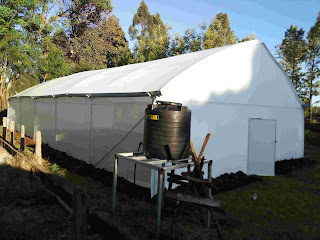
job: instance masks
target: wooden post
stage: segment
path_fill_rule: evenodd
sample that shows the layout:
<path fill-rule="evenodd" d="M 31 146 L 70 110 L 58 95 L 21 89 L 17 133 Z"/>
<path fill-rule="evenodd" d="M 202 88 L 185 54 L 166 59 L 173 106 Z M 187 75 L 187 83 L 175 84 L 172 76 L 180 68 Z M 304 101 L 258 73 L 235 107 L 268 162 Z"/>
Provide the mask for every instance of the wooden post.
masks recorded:
<path fill-rule="evenodd" d="M 208 133 L 205 138 L 204 142 L 199 155 L 198 157 L 198 161 L 199 163 L 202 157 L 208 141 L 210 137 L 210 133 Z"/>
<path fill-rule="evenodd" d="M 3 130 L 2 137 L 5 141 L 6 140 L 7 128 L 7 118 L 5 117 L 3 117 L 2 121 L 3 119 Z"/>
<path fill-rule="evenodd" d="M 39 164 L 42 164 L 42 159 L 41 144 L 41 131 L 37 130 L 35 135 L 36 144 L 35 148 L 36 160 Z"/>
<path fill-rule="evenodd" d="M 25 126 L 23 125 L 21 125 L 21 133 L 20 146 L 20 150 L 23 151 L 24 151 L 24 147 L 25 139 L 24 141 L 25 135 Z"/>
<path fill-rule="evenodd" d="M 87 222 L 86 201 L 86 196 L 84 192 L 79 188 L 76 187 L 73 192 L 73 214 L 72 235 L 72 239 L 75 240 L 83 240 L 87 238 Z"/>
<path fill-rule="evenodd" d="M 11 146 L 14 146 L 14 137 L 15 125 L 15 121 L 10 121 L 10 142 Z"/>

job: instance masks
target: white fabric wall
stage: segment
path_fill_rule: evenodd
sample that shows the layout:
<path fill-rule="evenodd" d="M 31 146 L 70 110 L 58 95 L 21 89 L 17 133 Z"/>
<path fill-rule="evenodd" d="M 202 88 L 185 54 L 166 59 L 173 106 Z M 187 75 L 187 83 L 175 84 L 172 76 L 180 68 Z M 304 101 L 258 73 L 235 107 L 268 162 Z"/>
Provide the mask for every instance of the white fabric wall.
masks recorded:
<path fill-rule="evenodd" d="M 72 156 L 90 163 L 90 114 L 91 114 L 90 110 L 91 106 L 90 103 L 90 99 L 86 98 L 74 97 L 63 97 L 56 99 L 57 114 L 56 119 L 56 132 L 55 139 L 56 143 L 55 148 Z"/>
<path fill-rule="evenodd" d="M 112 98 L 92 98 L 93 109 L 92 142 L 93 146 L 92 151 L 92 163 L 98 167 L 107 169 L 113 172 L 115 153 L 128 152 L 135 152 L 138 150 L 139 142 L 143 142 L 144 122 L 144 115 L 147 105 L 151 103 L 151 99 L 148 97 L 132 98 L 123 98 L 116 97 Z M 140 185 L 147 187 L 150 187 L 150 171 L 138 166 L 136 174 L 136 182 Z M 119 161 L 119 175 L 124 177 L 133 182 L 134 165 L 124 161 Z M 141 146 L 140 151 L 144 148 Z"/>
<path fill-rule="evenodd" d="M 20 99 L 16 98 L 15 98 L 11 100 L 8 105 L 7 120 L 7 127 L 8 129 L 10 125 L 9 124 L 10 121 L 15 121 L 15 130 L 20 131 L 21 126 L 20 123 L 20 115 L 21 117 L 20 108 Z"/>
<path fill-rule="evenodd" d="M 57 98 L 39 98 L 35 99 L 29 98 L 11 98 L 9 102 L 8 119 L 16 121 L 16 127 L 20 125 L 20 108 L 21 110 L 21 121 L 26 127 L 26 134 L 33 138 L 35 130 L 41 130 L 43 142 L 60 151 L 65 152 L 69 155 L 92 164 L 98 167 L 113 171 L 115 153 L 124 152 L 136 152 L 140 142 L 143 142 L 144 120 L 144 113 L 147 106 L 152 100 L 148 97 L 139 97 L 135 98 L 131 97 L 96 98 L 78 97 L 61 97 Z M 141 185 L 146 187 L 150 187 L 150 179 L 151 175 L 150 171 L 138 166 L 136 174 L 136 182 Z M 134 165 L 124 161 L 119 164 L 119 175 L 133 182 L 133 177 Z M 142 145 L 140 151 L 144 150 Z"/>
<path fill-rule="evenodd" d="M 21 98 L 21 118 L 20 116 L 21 121 L 21 125 L 24 125 L 25 127 L 25 133 L 27 136 L 34 137 L 34 132 L 35 108 L 35 103 L 34 99 L 30 98 Z M 12 100 L 14 99 L 10 99 L 10 103 Z"/>
<path fill-rule="evenodd" d="M 195 104 L 202 105 L 211 102 L 228 103 L 245 104 L 263 106 L 275 106 L 288 108 L 302 108 L 299 100 L 282 69 L 277 64 L 266 48 L 261 43 L 249 48 L 229 48 L 208 57 L 196 63 L 177 76 L 161 89 L 162 96 L 158 99 L 175 101 L 189 103 L 186 105 Z"/>
<path fill-rule="evenodd" d="M 191 133 L 191 140 L 194 143 L 197 153 L 199 153 L 204 140 L 205 135 L 209 132 L 211 136 L 205 152 L 205 157 L 214 161 L 213 166 L 213 176 L 216 177 L 224 173 L 236 172 L 240 170 L 247 174 L 248 144 L 248 130 L 250 118 L 276 119 L 276 161 L 280 160 L 303 157 L 304 153 L 304 135 L 303 119 L 303 111 L 299 109 L 292 109 L 286 108 L 250 106 L 213 103 L 210 103 L 205 106 L 189 106 L 192 112 Z"/>
<path fill-rule="evenodd" d="M 42 140 L 45 143 L 50 144 L 54 144 L 55 143 L 54 139 L 55 135 L 55 106 L 54 99 L 50 98 L 39 98 L 35 100 L 35 106 L 36 112 L 34 120 L 34 130 L 41 130 L 41 134 Z"/>

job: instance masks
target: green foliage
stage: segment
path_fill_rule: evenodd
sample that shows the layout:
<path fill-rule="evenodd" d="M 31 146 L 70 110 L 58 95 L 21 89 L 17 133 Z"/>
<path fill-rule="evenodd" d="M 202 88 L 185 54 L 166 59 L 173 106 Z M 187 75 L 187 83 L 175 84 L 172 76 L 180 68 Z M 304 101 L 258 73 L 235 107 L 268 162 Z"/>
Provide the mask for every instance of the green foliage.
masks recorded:
<path fill-rule="evenodd" d="M 101 20 L 107 16 L 107 15 L 112 9 L 111 0 L 74 0 L 72 1 L 63 1 L 62 6 L 63 4 L 62 11 L 59 15 L 61 17 L 66 17 L 68 21 L 70 28 L 69 32 L 71 38 L 76 37 L 80 37 L 88 28 L 96 26 Z"/>
<path fill-rule="evenodd" d="M 34 1 L 24 0 L 3 0 L 0 6 L 0 105 L 1 109 L 6 108 L 6 99 L 10 94 L 14 94 L 38 83 L 69 74 L 72 72 L 72 66 L 76 69 L 85 70 L 93 67 L 87 65 L 86 59 L 79 61 L 78 65 L 71 62 L 71 41 L 70 36 L 76 36 L 75 43 L 78 44 L 80 40 L 78 38 L 88 29 L 96 27 L 106 16 L 113 9 L 109 0 L 74 0 L 70 1 L 38 0 Z M 99 62 L 97 66 L 105 67 L 105 55 L 104 60 Z M 96 66 L 91 60 L 89 64 Z M 80 48 L 75 44 L 74 48 Z M 69 24 L 69 28 L 65 27 Z"/>
<path fill-rule="evenodd" d="M 278 58 L 281 60 L 280 62 L 284 68 L 292 82 L 296 90 L 299 97 L 304 97 L 306 93 L 305 90 L 305 81 L 304 77 L 305 75 L 302 71 L 302 65 L 306 58 L 307 52 L 307 46 L 305 40 L 303 39 L 304 31 L 301 27 L 299 30 L 297 26 L 291 25 L 289 29 L 285 32 L 285 36 L 281 44 L 276 46 Z"/>
<path fill-rule="evenodd" d="M 170 27 L 163 24 L 159 14 L 151 15 L 145 2 L 141 0 L 141 3 L 136 13 L 133 18 L 133 23 L 129 28 L 129 32 L 131 40 L 136 40 L 134 51 L 134 62 L 143 62 L 157 59 L 167 57 L 169 52 L 169 38 L 168 31 Z"/>
<path fill-rule="evenodd" d="M 73 38 L 70 46 L 71 52 L 71 58 L 74 64 L 74 72 L 87 70 L 91 70 L 124 65 L 129 63 L 131 53 L 128 47 L 128 43 L 125 38 L 125 35 L 122 29 L 119 25 L 118 20 L 115 16 L 111 16 L 107 19 L 102 21 L 97 27 L 89 28 L 79 37 Z"/>
<path fill-rule="evenodd" d="M 179 35 L 179 33 L 175 33 L 173 37 L 171 38 L 170 45 L 170 56 L 174 56 L 178 55 L 183 54 L 186 52 L 185 42 L 184 38 Z"/>
<path fill-rule="evenodd" d="M 199 24 L 198 28 L 187 28 L 184 34 L 184 36 L 180 36 L 177 32 L 171 39 L 170 46 L 170 56 L 173 56 L 195 51 L 202 50 L 202 45 L 204 37 L 204 34 L 207 28 L 205 19 L 204 18 L 200 24 Z"/>
<path fill-rule="evenodd" d="M 107 67 L 111 67 L 120 66 L 128 64 L 132 56 L 129 47 L 129 45 L 125 37 L 125 33 L 124 32 L 119 24 L 119 20 L 113 15 L 108 18 L 108 19 L 103 21 L 99 29 L 105 50 Z"/>
<path fill-rule="evenodd" d="M 51 165 L 50 171 L 56 175 L 57 175 L 60 169 L 59 164 L 58 166 L 55 162 L 53 165 Z"/>
<path fill-rule="evenodd" d="M 319 91 L 320 83 L 319 81 L 315 81 L 319 78 L 320 74 L 320 70 L 319 66 L 320 62 L 320 12 L 319 12 L 315 25 L 311 27 L 310 31 L 308 32 L 307 41 L 307 45 L 308 51 L 306 57 L 306 65 L 307 69 L 306 76 L 306 90 L 309 97 L 309 103 L 310 105 L 312 101 L 312 97 L 315 96 L 319 95 Z"/>
<path fill-rule="evenodd" d="M 100 36 L 99 38 L 100 33 L 97 28 L 89 28 L 79 37 L 73 38 L 73 43 L 71 49 L 72 54 L 72 58 L 77 67 L 74 68 L 81 70 L 87 70 L 100 69 L 105 67 L 106 63 L 106 56 L 104 51 L 104 47 L 102 43 Z"/>
<path fill-rule="evenodd" d="M 256 36 L 256 34 L 252 32 L 249 34 L 250 35 L 245 37 L 240 41 L 243 42 L 257 39 Z"/>
<path fill-rule="evenodd" d="M 218 13 L 212 20 L 204 36 L 203 48 L 206 49 L 224 46 L 237 43 L 237 38 L 233 30 L 231 30 L 230 21 L 228 15 L 225 13 Z"/>

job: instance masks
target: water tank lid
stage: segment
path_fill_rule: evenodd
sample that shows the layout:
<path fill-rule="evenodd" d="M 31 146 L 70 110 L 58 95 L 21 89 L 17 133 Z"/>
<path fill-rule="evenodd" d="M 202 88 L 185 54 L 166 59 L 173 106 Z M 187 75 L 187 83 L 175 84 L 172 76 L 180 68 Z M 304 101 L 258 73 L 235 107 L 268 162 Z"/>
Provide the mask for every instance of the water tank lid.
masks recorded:
<path fill-rule="evenodd" d="M 182 106 L 182 104 L 180 103 L 165 101 L 156 101 L 157 104 L 165 105 L 176 106 Z"/>

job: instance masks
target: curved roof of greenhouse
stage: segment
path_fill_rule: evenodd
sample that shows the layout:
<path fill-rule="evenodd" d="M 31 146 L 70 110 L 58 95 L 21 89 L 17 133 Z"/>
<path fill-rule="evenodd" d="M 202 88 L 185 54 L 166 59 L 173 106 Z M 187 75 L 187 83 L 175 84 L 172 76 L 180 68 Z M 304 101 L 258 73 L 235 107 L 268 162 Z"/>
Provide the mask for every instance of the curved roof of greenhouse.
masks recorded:
<path fill-rule="evenodd" d="M 242 43 L 214 48 L 157 60 L 141 63 L 132 64 L 124 66 L 105 69 L 82 72 L 55 79 L 36 85 L 17 94 L 13 97 L 34 97 L 81 96 L 140 96 L 153 95 L 160 96 L 162 91 L 166 90 L 172 85 L 170 80 L 184 78 L 183 85 L 188 84 L 197 85 L 197 78 L 210 77 L 207 88 L 219 88 L 218 84 L 228 82 L 232 86 L 224 87 L 232 90 L 234 83 L 236 86 L 241 78 L 252 78 L 253 74 L 259 72 L 264 65 L 263 58 L 258 57 L 261 47 L 269 53 L 267 58 L 272 58 L 274 62 L 282 71 L 297 99 L 301 103 L 290 80 L 279 63 L 274 58 L 265 45 L 258 40 L 253 40 Z"/>
<path fill-rule="evenodd" d="M 20 97 L 27 96 L 31 97 L 69 95 L 92 95 L 115 94 L 141 94 L 145 95 L 149 92 L 157 92 L 172 79 L 194 64 L 211 55 L 237 45 L 230 45 L 228 46 L 221 47 L 190 53 L 167 58 L 141 63 L 132 64 L 124 66 L 98 70 L 86 71 L 55 79 L 36 85 L 19 93 L 14 97 Z"/>

